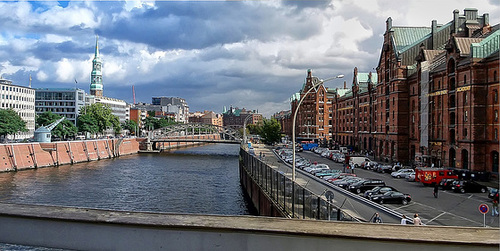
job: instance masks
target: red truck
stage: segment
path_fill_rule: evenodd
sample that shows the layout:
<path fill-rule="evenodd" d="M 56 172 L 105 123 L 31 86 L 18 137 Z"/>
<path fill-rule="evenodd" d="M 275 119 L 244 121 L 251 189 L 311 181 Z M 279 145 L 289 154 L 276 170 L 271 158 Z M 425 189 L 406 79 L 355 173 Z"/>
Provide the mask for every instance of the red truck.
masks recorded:
<path fill-rule="evenodd" d="M 442 168 L 416 168 L 415 171 L 415 181 L 423 183 L 425 185 L 430 185 L 435 186 L 433 185 L 439 184 L 442 179 L 458 179 L 458 176 L 451 170 L 446 169 Z"/>

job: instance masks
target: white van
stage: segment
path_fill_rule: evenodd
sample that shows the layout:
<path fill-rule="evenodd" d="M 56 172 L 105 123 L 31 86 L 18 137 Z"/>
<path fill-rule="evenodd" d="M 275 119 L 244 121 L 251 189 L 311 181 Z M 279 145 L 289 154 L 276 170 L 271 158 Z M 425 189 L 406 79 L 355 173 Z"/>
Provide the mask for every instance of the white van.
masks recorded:
<path fill-rule="evenodd" d="M 348 148 L 346 147 L 340 147 L 340 152 L 345 154 L 348 153 Z"/>
<path fill-rule="evenodd" d="M 358 157 L 354 156 L 349 158 L 349 164 L 350 166 L 354 166 L 354 168 L 358 168 L 361 167 L 362 163 L 366 162 L 364 161 L 369 161 L 371 160 L 365 157 Z"/>

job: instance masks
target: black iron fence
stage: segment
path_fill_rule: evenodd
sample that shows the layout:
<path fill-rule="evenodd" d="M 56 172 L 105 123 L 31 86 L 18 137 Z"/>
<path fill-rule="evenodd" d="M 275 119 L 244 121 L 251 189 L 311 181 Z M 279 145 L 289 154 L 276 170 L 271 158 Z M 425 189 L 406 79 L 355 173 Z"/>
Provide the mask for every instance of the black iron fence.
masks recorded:
<path fill-rule="evenodd" d="M 329 198 L 327 193 L 325 198 L 320 195 L 315 194 L 294 182 L 283 173 L 269 166 L 253 154 L 249 153 L 243 149 L 240 149 L 240 159 L 243 163 L 243 167 L 256 183 L 260 186 L 261 190 L 267 194 L 280 208 L 292 218 L 309 219 L 347 221 L 359 221 L 348 213 L 332 204 L 333 197 Z"/>

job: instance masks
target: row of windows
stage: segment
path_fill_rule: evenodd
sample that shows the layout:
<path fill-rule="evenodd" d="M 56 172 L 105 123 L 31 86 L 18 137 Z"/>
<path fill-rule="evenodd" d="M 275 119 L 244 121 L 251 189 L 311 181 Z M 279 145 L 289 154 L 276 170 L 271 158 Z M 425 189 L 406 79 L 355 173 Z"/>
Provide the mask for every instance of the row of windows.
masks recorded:
<path fill-rule="evenodd" d="M 20 109 L 27 110 L 34 110 L 35 108 L 34 106 L 25 104 L 19 104 L 5 103 L 1 103 L 1 107 L 4 108 Z"/>
<path fill-rule="evenodd" d="M 27 102 L 34 102 L 34 99 L 32 98 L 22 96 L 10 95 L 2 94 L 1 97 L 3 99 L 11 100 L 15 100 Z"/>
<path fill-rule="evenodd" d="M 75 92 L 42 92 L 38 91 L 40 92 L 36 92 L 35 97 L 36 100 L 75 100 L 76 98 Z M 78 100 L 83 101 L 83 93 L 78 93 Z"/>
<path fill-rule="evenodd" d="M 32 96 L 35 92 L 36 91 L 24 88 L 9 86 L 2 86 L 1 89 L 3 91 L 12 91 L 18 93 L 32 94 Z"/>
<path fill-rule="evenodd" d="M 36 110 L 37 113 L 46 112 L 44 111 L 49 111 L 59 113 L 75 113 L 75 108 L 58 108 L 50 107 L 52 108 L 42 107 L 37 107 Z"/>
<path fill-rule="evenodd" d="M 64 106 L 75 106 L 75 102 L 53 102 L 37 101 L 36 104 L 36 106 L 50 106 L 54 107 L 59 106 L 59 107 Z"/>

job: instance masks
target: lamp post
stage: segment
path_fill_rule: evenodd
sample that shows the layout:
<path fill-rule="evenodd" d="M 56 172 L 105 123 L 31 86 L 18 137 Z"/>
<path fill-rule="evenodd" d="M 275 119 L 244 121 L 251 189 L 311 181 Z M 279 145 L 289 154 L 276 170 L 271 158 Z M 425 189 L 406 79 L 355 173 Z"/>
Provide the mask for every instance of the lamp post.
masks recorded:
<path fill-rule="evenodd" d="M 249 115 L 251 116 L 247 116 L 244 120 L 243 127 L 243 134 L 244 132 L 243 139 L 243 144 L 247 145 L 245 144 L 247 144 L 246 129 L 246 124 L 249 119 L 253 117 L 253 115 Z"/>
<path fill-rule="evenodd" d="M 339 78 L 343 78 L 345 76 L 341 74 L 341 75 L 323 80 L 321 80 L 318 82 L 312 85 L 312 87 L 300 98 L 299 103 L 298 103 L 294 113 L 292 125 L 292 145 L 293 143 L 292 152 L 293 150 L 292 157 L 293 155 L 292 162 L 292 181 L 295 182 L 296 178 L 296 141 L 295 130 L 296 120 L 297 114 L 301 104 L 307 95 L 314 89 L 315 89 L 324 84 L 324 82 Z"/>

